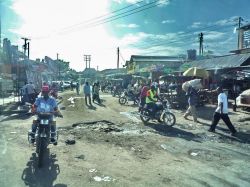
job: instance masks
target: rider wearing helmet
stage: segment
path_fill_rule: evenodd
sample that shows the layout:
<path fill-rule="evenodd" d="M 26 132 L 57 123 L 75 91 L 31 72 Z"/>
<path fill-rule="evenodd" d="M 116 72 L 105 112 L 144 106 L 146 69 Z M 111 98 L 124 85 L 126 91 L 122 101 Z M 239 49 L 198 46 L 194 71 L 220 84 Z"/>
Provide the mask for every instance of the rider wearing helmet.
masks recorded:
<path fill-rule="evenodd" d="M 55 99 L 54 98 L 49 96 L 49 86 L 45 85 L 43 86 L 42 87 L 42 91 L 41 89 L 42 96 L 37 98 L 33 106 L 32 107 L 32 113 L 39 112 L 49 112 L 54 113 L 54 111 L 57 115 L 62 117 L 62 116 L 59 110 L 58 112 L 58 107 Z M 56 144 L 56 137 L 55 139 L 56 133 L 56 126 L 53 122 L 51 125 L 51 142 L 55 144 Z M 36 123 L 38 119 L 36 120 L 34 120 L 32 126 L 31 139 L 31 143 L 34 143 L 35 139 L 35 135 L 37 127 L 37 123 Z M 51 117 L 50 121 L 53 121 L 53 117 Z"/>
<path fill-rule="evenodd" d="M 157 94 L 156 87 L 153 85 L 151 85 L 150 90 L 147 91 L 146 103 L 148 107 L 152 109 L 152 115 L 154 116 L 155 113 L 157 109 L 157 105 L 156 104 L 158 95 L 157 97 Z"/>

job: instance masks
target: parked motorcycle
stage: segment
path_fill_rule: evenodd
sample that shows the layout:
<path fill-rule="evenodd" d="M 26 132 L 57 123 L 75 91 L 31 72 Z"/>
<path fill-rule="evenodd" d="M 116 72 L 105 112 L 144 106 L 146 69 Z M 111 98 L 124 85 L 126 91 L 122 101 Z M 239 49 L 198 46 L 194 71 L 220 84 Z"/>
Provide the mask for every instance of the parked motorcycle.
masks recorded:
<path fill-rule="evenodd" d="M 156 103 L 157 107 L 157 109 L 155 113 L 153 115 L 152 111 L 153 110 L 146 105 L 145 104 L 144 108 L 140 109 L 140 117 L 143 123 L 147 123 L 150 120 L 158 120 L 159 123 L 164 122 L 165 125 L 171 126 L 175 125 L 176 121 L 176 119 L 175 115 L 171 112 L 170 107 L 168 100 L 161 100 L 161 101 Z"/>
<path fill-rule="evenodd" d="M 46 150 L 47 152 L 47 147 L 51 142 L 51 125 L 56 122 L 50 120 L 53 114 L 54 113 L 39 113 L 37 114 L 39 120 L 36 120 L 35 123 L 37 123 L 37 128 L 35 136 L 35 140 L 36 152 L 38 156 L 38 167 L 42 167 L 42 163 L 44 158 L 45 152 Z M 30 143 L 31 141 L 31 132 L 28 133 L 28 139 Z M 56 130 L 55 132 L 56 133 L 55 135 L 56 143 L 58 139 L 58 134 Z M 58 116 L 61 117 L 63 116 Z"/>
<path fill-rule="evenodd" d="M 139 103 L 139 99 L 137 95 L 136 96 L 133 92 L 125 91 L 124 91 L 119 98 L 119 102 L 121 105 L 125 105 L 125 104 L 129 102 L 127 101 L 133 101 L 135 105 Z"/>

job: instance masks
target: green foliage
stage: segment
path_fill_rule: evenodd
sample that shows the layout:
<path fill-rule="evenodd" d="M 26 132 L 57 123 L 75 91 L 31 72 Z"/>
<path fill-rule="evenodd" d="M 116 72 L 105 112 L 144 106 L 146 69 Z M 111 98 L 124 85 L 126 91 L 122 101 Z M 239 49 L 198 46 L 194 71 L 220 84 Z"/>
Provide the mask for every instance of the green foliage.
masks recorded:
<path fill-rule="evenodd" d="M 60 71 L 65 72 L 63 71 L 68 71 L 69 69 L 69 62 L 59 59 L 60 60 L 57 60 L 58 67 L 60 68 Z"/>

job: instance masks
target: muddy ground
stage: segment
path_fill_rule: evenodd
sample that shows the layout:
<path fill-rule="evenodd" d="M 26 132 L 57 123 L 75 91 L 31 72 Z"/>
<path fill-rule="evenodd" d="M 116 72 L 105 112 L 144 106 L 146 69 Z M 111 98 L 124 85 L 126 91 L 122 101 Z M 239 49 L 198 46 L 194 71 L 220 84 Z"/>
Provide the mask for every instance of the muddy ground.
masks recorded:
<path fill-rule="evenodd" d="M 223 122 L 218 126 L 215 133 L 207 132 L 216 106 L 208 105 L 198 109 L 200 123 L 195 123 L 182 117 L 184 111 L 178 110 L 173 110 L 177 120 L 176 126 L 168 127 L 156 122 L 151 122 L 145 125 L 141 122 L 137 112 L 138 108 L 130 104 L 126 106 L 119 105 L 118 99 L 107 94 L 101 95 L 103 101 L 102 105 L 95 104 L 91 107 L 86 106 L 81 95 L 77 96 L 74 92 L 67 91 L 60 94 L 63 98 L 59 105 L 64 116 L 63 120 L 58 117 L 59 142 L 57 146 L 49 145 L 49 151 L 45 154 L 48 158 L 41 169 L 37 168 L 37 158 L 34 147 L 30 146 L 27 140 L 27 132 L 34 117 L 22 114 L 2 115 L 0 119 L 0 187 L 20 187 L 24 186 L 37 187 L 58 187 L 105 186 L 204 186 L 250 186 L 250 128 L 249 113 L 242 111 L 234 112 L 230 111 L 231 120 L 239 132 L 237 137 L 231 137 L 228 130 Z M 68 145 L 64 142 L 69 139 L 77 142 L 72 145 Z M 70 100 L 73 96 L 74 102 Z"/>

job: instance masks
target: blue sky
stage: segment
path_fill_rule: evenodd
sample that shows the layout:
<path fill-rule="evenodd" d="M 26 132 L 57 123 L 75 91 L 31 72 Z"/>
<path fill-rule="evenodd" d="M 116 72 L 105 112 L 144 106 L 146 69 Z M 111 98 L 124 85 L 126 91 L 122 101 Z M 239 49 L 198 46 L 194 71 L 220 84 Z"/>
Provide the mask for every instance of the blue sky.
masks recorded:
<path fill-rule="evenodd" d="M 226 54 L 231 50 L 236 49 L 237 43 L 237 35 L 234 31 L 239 15 L 244 19 L 243 24 L 248 24 L 250 20 L 250 11 L 249 0 L 161 0 L 157 1 L 149 0 L 94 0 L 90 1 L 76 0 L 69 1 L 65 0 L 1 0 L 1 10 L 3 30 L 3 37 L 7 37 L 11 39 L 12 43 L 21 46 L 23 41 L 20 38 L 25 36 L 31 38 L 31 58 L 42 58 L 46 55 L 56 59 L 56 52 L 62 58 L 71 62 L 71 67 L 79 71 L 84 69 L 83 54 L 92 54 L 92 59 L 91 66 L 99 69 L 112 68 L 116 68 L 116 49 L 119 45 L 122 57 L 121 60 L 121 65 L 133 55 L 175 55 L 186 54 L 187 49 L 198 49 L 198 33 L 204 32 L 204 48 L 205 52 L 209 50 L 218 55 Z M 141 12 L 126 16 L 125 15 L 133 12 L 133 8 L 136 11 L 141 10 Z M 119 13 L 121 18 L 117 19 L 118 15 Z M 150 8 L 146 10 L 141 9 Z M 92 20 L 88 22 L 85 20 Z M 116 19 L 112 21 L 109 19 Z"/>

